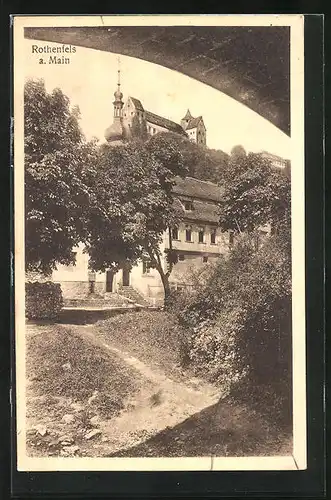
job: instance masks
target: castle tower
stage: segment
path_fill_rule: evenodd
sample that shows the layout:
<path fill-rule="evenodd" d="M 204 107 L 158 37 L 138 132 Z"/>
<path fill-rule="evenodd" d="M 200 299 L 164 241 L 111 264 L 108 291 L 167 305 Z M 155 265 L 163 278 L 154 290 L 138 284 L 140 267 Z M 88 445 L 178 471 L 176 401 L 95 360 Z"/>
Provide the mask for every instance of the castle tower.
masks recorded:
<path fill-rule="evenodd" d="M 202 116 L 194 117 L 191 114 L 189 109 L 188 109 L 185 116 L 181 120 L 181 126 L 184 130 L 191 141 L 201 146 L 206 146 L 206 128 L 204 124 Z"/>
<path fill-rule="evenodd" d="M 185 131 L 191 119 L 193 118 L 191 114 L 189 109 L 188 109 L 185 116 L 181 119 L 181 126 Z"/>
<path fill-rule="evenodd" d="M 120 67 L 118 67 L 118 74 L 117 89 L 114 93 L 114 97 L 113 106 L 114 110 L 113 119 L 113 124 L 108 127 L 105 132 L 105 137 L 108 142 L 111 143 L 122 141 L 123 137 L 122 110 L 124 104 L 122 98 L 123 98 L 123 94 L 120 87 L 121 87 L 120 76 L 121 76 Z"/>

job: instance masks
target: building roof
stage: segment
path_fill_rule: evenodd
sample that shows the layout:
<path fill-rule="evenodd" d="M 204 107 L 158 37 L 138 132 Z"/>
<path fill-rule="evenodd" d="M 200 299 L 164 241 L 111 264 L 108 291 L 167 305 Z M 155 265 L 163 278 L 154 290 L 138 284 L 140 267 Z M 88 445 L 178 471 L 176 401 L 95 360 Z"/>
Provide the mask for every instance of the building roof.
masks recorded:
<path fill-rule="evenodd" d="M 174 203 L 174 207 L 178 215 L 182 220 L 200 222 L 215 223 L 219 223 L 218 207 L 215 203 L 206 201 L 196 200 L 192 203 L 194 208 L 192 211 L 186 211 L 178 198 L 175 198 Z"/>
<path fill-rule="evenodd" d="M 220 201 L 223 192 L 223 188 L 211 182 L 199 180 L 192 177 L 181 178 L 177 175 L 175 179 L 176 183 L 173 188 L 173 192 L 178 195 L 185 196 L 192 198 L 196 198 L 212 202 L 216 202 Z"/>
<path fill-rule="evenodd" d="M 200 117 L 192 118 L 190 119 L 186 127 L 186 130 L 192 129 L 197 127 L 202 119 L 202 116 L 198 116 Z"/>
<path fill-rule="evenodd" d="M 182 127 L 178 124 L 168 119 L 155 114 L 149 111 L 145 111 L 145 117 L 147 121 L 156 125 L 160 126 L 169 130 L 175 132 L 185 135 L 185 132 Z"/>
<path fill-rule="evenodd" d="M 143 105 L 142 105 L 141 101 L 135 98 L 130 96 L 130 98 L 134 105 L 137 110 L 144 111 Z"/>
<path fill-rule="evenodd" d="M 183 116 L 183 120 L 188 120 L 192 118 L 192 116 L 189 109 L 188 109 L 184 117 Z"/>
<path fill-rule="evenodd" d="M 270 159 L 271 160 L 279 161 L 283 162 L 287 161 L 285 159 L 277 155 L 270 153 L 266 151 L 261 151 L 261 153 L 260 154 L 265 157 Z"/>

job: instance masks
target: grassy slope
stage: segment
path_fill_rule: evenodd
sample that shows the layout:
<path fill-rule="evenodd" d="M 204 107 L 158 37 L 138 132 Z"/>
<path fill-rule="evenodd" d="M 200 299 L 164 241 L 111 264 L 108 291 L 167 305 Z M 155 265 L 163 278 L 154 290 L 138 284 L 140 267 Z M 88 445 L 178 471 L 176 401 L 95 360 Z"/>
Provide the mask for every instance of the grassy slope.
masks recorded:
<path fill-rule="evenodd" d="M 40 447 L 48 445 L 47 454 L 60 454 L 56 439 L 63 433 L 74 436 L 75 441 L 81 448 L 83 455 L 93 456 L 93 449 L 87 449 L 82 434 L 91 429 L 90 418 L 96 415 L 112 416 L 127 403 L 127 398 L 146 382 L 134 369 L 127 366 L 97 345 L 84 340 L 68 328 L 58 325 L 37 328 L 40 335 L 28 336 L 28 349 L 27 366 L 30 383 L 28 394 L 30 421 L 35 423 L 39 414 L 43 417 L 42 422 L 50 429 L 50 433 L 37 446 L 35 434 L 31 436 L 32 450 L 42 451 Z M 144 443 L 133 448 L 121 451 L 121 456 L 182 456 L 213 455 L 226 456 L 289 454 L 291 450 L 291 429 L 271 420 L 262 405 L 254 406 L 248 401 L 226 399 L 194 415 L 175 427 L 166 429 Z M 96 336 L 145 362 L 150 367 L 156 366 L 161 369 L 171 378 L 175 378 L 181 360 L 180 338 L 184 333 L 169 313 L 157 311 L 139 311 L 113 317 L 96 322 L 93 327 Z M 75 423 L 62 425 L 61 419 L 65 413 L 75 413 Z M 90 404 L 88 399 L 95 391 L 99 391 L 98 397 Z M 72 367 L 68 370 L 64 368 L 69 361 Z"/>
<path fill-rule="evenodd" d="M 122 349 L 126 350 L 132 355 L 137 357 L 151 366 L 155 366 L 162 369 L 166 374 L 170 376 L 175 374 L 176 369 L 179 369 L 181 361 L 181 338 L 185 335 L 185 331 L 179 326 L 174 316 L 169 313 L 161 311 L 152 311 L 144 310 L 122 315 L 118 315 L 95 324 L 95 330 L 104 337 L 106 341 L 118 346 Z"/>
<path fill-rule="evenodd" d="M 143 444 L 122 452 L 121 456 L 191 456 L 212 454 L 223 456 L 264 455 L 284 454 L 291 453 L 291 423 L 281 421 L 274 415 L 272 398 L 266 398 L 265 407 L 261 397 L 256 401 L 251 401 L 247 398 L 239 398 L 228 398 L 190 418 L 172 429 L 166 429 Z M 96 323 L 96 331 L 101 333 L 109 342 L 116 343 L 150 365 L 161 367 L 170 377 L 174 377 L 181 360 L 180 336 L 185 334 L 170 313 L 150 311 L 138 311 L 126 315 L 113 317 L 107 320 Z M 262 396 L 266 397 L 266 388 L 261 388 Z"/>
<path fill-rule="evenodd" d="M 58 325 L 31 326 L 27 338 L 27 377 L 28 381 L 27 398 L 27 414 L 29 426 L 28 439 L 32 451 L 41 451 L 45 448 L 52 454 L 57 454 L 59 450 L 58 438 L 64 434 L 76 444 L 82 444 L 84 435 L 95 427 L 91 423 L 91 417 L 109 418 L 115 415 L 125 406 L 128 399 L 133 396 L 141 382 L 141 375 L 132 368 L 124 365 L 117 357 L 75 334 L 71 331 Z M 41 439 L 33 428 L 40 425 L 47 427 L 47 435 Z M 72 422 L 68 423 L 62 420 L 65 415 L 70 415 Z"/>

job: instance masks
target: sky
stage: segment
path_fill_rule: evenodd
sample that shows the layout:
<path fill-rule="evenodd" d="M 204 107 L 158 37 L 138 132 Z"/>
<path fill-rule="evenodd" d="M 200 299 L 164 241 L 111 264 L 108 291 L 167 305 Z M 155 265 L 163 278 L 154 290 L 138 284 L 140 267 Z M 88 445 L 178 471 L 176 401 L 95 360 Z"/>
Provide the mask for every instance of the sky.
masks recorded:
<path fill-rule="evenodd" d="M 234 145 L 242 144 L 247 151 L 258 152 L 262 149 L 291 160 L 291 141 L 289 137 L 272 124 L 250 109 L 219 91 L 190 77 L 156 64 L 135 58 L 76 46 L 76 53 L 64 55 L 70 58 L 70 64 L 38 64 L 41 56 L 48 62 L 49 54 L 40 54 L 32 53 L 32 45 L 56 47 L 60 44 L 25 39 L 25 78 L 43 78 L 49 92 L 58 86 L 69 98 L 72 106 L 78 105 L 81 112 L 81 127 L 88 140 L 95 137 L 103 143 L 105 129 L 112 123 L 113 111 L 113 94 L 116 89 L 118 62 L 120 56 L 121 80 L 121 89 L 124 95 L 123 100 L 130 96 L 135 97 L 141 101 L 145 109 L 179 123 L 189 108 L 193 116 L 202 115 L 207 129 L 207 146 L 229 153 Z M 59 56 L 63 54 L 51 54 Z"/>

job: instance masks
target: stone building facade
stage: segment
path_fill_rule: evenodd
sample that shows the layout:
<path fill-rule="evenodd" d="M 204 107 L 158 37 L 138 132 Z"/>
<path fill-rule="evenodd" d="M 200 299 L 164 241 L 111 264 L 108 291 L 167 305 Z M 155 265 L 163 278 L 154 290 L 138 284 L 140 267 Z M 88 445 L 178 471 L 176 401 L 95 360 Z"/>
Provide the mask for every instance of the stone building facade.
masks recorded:
<path fill-rule="evenodd" d="M 222 193 L 220 187 L 212 183 L 188 177 L 184 179 L 176 178 L 174 189 L 174 202 L 176 211 L 180 214 L 180 222 L 178 227 L 171 228 L 172 248 L 176 251 L 178 259 L 170 276 L 171 287 L 175 289 L 182 288 L 190 285 L 190 270 L 199 268 L 217 260 L 219 256 L 227 253 L 231 242 L 231 234 L 223 233 L 218 225 L 217 205 Z M 91 293 L 106 297 L 110 293 L 119 293 L 125 295 L 125 291 L 129 288 L 135 290 L 151 304 L 158 303 L 163 297 L 163 287 L 158 271 L 150 267 L 148 261 L 140 261 L 129 269 L 122 269 L 118 272 L 108 271 L 104 273 L 88 273 L 88 255 L 84 252 L 84 248 L 81 244 L 76 250 L 76 264 L 71 266 L 59 266 L 53 274 L 53 280 L 60 283 L 65 298 L 70 299 L 85 298 Z M 166 270 L 165 250 L 169 248 L 169 234 L 165 231 L 160 247 L 163 258 L 162 264 Z"/>
<path fill-rule="evenodd" d="M 281 157 L 277 155 L 272 154 L 266 151 L 261 151 L 260 153 L 261 157 L 267 160 L 271 163 L 272 167 L 280 169 L 286 169 L 290 168 L 290 161 Z"/>

